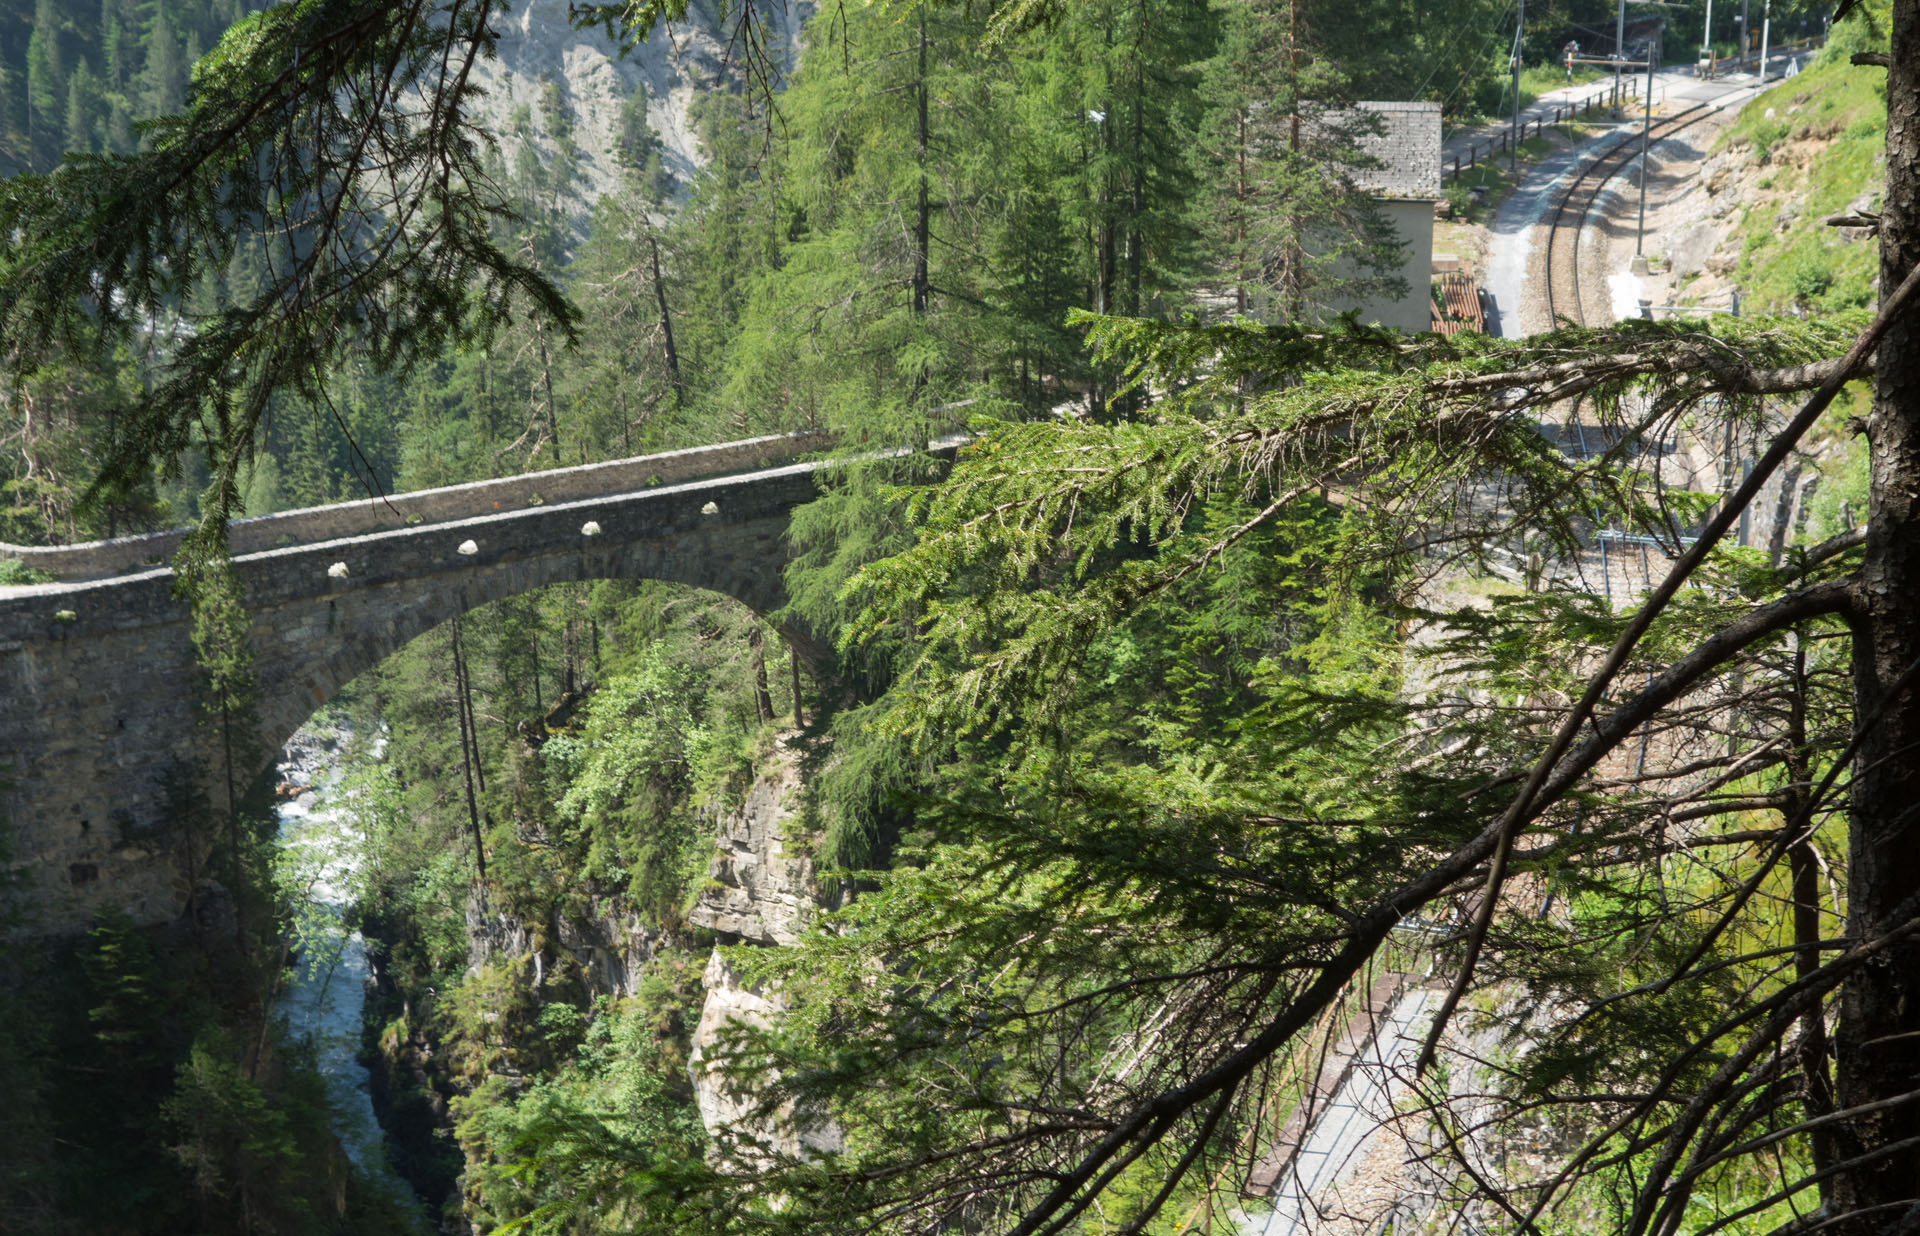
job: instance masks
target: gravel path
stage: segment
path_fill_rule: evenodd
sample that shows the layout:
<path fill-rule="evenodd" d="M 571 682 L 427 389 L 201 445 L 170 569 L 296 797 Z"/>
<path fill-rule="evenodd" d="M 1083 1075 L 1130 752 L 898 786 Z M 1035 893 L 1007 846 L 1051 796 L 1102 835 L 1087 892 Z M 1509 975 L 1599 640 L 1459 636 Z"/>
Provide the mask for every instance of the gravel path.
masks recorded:
<path fill-rule="evenodd" d="M 1585 159 L 1622 133 L 1637 131 L 1643 118 L 1632 117 L 1604 128 L 1579 145 L 1555 152 L 1531 168 L 1521 184 L 1499 205 L 1489 225 L 1488 256 L 1482 280 L 1488 298 L 1488 332 L 1504 338 L 1518 338 L 1552 328 L 1536 265 L 1546 259 L 1545 229 L 1551 206 L 1570 175 Z M 1608 293 L 1598 305 L 1589 297 L 1588 312 L 1598 312 L 1609 299 L 1618 318 L 1634 312 L 1640 287 L 1620 256 L 1620 238 L 1624 230 L 1627 259 L 1632 255 L 1634 213 L 1617 208 L 1625 204 L 1617 187 L 1611 196 L 1616 206 L 1605 219 L 1592 223 L 1583 247 L 1590 257 L 1582 272 L 1584 284 Z M 1655 76 L 1655 108 L 1671 114 L 1705 101 L 1718 101 L 1724 108 L 1737 106 L 1753 94 L 1752 76 L 1708 82 L 1680 72 L 1668 72 Z M 1698 128 L 1655 145 L 1656 174 L 1686 174 L 1706 153 Z"/>
<path fill-rule="evenodd" d="M 1369 1210 L 1349 1194 L 1357 1190 L 1369 1200 L 1392 1204 L 1392 1196 L 1377 1200 L 1362 1168 L 1372 1157 L 1373 1144 L 1382 1138 L 1406 1085 L 1401 1079 L 1412 1074 L 1412 1065 L 1440 999 L 1439 993 L 1421 985 L 1407 991 L 1375 1030 L 1342 1085 L 1319 1116 L 1272 1195 L 1274 1209 L 1266 1215 L 1248 1219 L 1241 1226 L 1242 1236 L 1302 1236 Z"/>

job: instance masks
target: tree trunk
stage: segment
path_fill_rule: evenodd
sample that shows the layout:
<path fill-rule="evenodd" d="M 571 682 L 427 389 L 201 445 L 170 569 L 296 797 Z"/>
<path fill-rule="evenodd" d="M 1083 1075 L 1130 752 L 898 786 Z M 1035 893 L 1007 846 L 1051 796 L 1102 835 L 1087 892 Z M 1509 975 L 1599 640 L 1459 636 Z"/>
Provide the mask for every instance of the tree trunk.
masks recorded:
<path fill-rule="evenodd" d="M 543 325 L 536 318 L 535 331 L 541 365 L 541 376 L 544 396 L 546 429 L 553 446 L 556 465 L 565 463 L 561 457 L 561 442 L 557 424 L 557 416 L 551 378 L 551 357 L 545 336 Z M 583 439 L 581 463 L 585 463 Z"/>
<path fill-rule="evenodd" d="M 657 239 L 649 229 L 650 262 L 653 286 L 663 338 L 665 360 L 670 384 L 677 405 L 683 396 L 682 380 L 670 313 L 664 290 Z M 629 440 L 628 448 L 630 454 L 631 448 Z"/>
<path fill-rule="evenodd" d="M 561 698 L 563 702 L 570 699 L 576 692 L 576 629 L 575 620 L 570 617 L 563 621 Z"/>
<path fill-rule="evenodd" d="M 789 645 L 789 664 L 794 724 L 796 728 L 803 728 L 805 723 L 802 703 L 800 668 L 798 653 Z"/>
<path fill-rule="evenodd" d="M 912 305 L 914 314 L 923 315 L 928 311 L 930 300 L 929 255 L 930 237 L 930 197 L 928 171 L 929 125 L 929 91 L 927 74 L 928 44 L 926 7 L 918 8 L 918 50 L 916 160 L 918 177 Z"/>
<path fill-rule="evenodd" d="M 1920 320 L 1910 311 L 1890 327 L 1877 352 L 1874 401 L 1867 432 L 1870 448 L 1870 517 L 1857 601 L 1853 662 L 1856 725 L 1868 725 L 1853 765 L 1849 839 L 1848 935 L 1855 941 L 1870 941 L 1916 918 L 1920 904 L 1920 696 L 1912 669 L 1920 658 Z M 1837 1104 L 1842 1109 L 1899 1096 L 1920 1088 L 1920 941 L 1909 937 L 1854 973 L 1845 985 L 1837 1031 Z M 1889 296 L 1920 260 L 1920 0 L 1894 0 L 1888 89 L 1887 182 L 1881 226 L 1880 295 Z M 1835 1229 L 1847 1234 L 1915 1230 L 1920 1227 L 1915 1191 L 1920 1178 L 1920 1148 L 1910 1146 L 1838 1175 L 1833 1192 L 1835 1208 L 1859 1216 Z M 1845 1128 L 1849 1140 L 1868 1153 L 1920 1136 L 1920 1105 L 1911 1102 L 1856 1118 Z"/>
<path fill-rule="evenodd" d="M 1796 980 L 1809 979 L 1822 965 L 1822 930 L 1818 859 L 1811 834 L 1797 839 L 1788 851 L 1791 887 Z M 1803 633 L 1796 633 L 1788 724 L 1786 820 L 1795 821 L 1813 819 L 1811 797 L 1815 773 L 1810 758 L 1806 720 L 1808 687 Z M 1802 1114 L 1809 1122 L 1829 1115 L 1834 1109 L 1824 1008 L 1817 1003 L 1801 1017 L 1797 1057 L 1803 1080 Z M 1840 1159 L 1831 1129 L 1824 1126 L 1811 1131 L 1808 1140 L 1815 1172 L 1823 1171 Z M 1823 1178 L 1818 1186 L 1822 1207 L 1831 1207 L 1832 1181 Z"/>
<path fill-rule="evenodd" d="M 539 616 L 535 613 L 529 636 L 530 662 L 535 717 L 544 717 L 545 711 L 542 698 L 539 629 Z"/>
<path fill-rule="evenodd" d="M 1243 106 L 1238 108 L 1235 120 L 1236 130 L 1236 165 L 1233 216 L 1231 235 L 1235 250 L 1235 304 L 1237 313 L 1244 316 L 1249 308 L 1247 285 L 1249 258 L 1247 246 L 1248 228 L 1248 109 Z"/>
<path fill-rule="evenodd" d="M 1147 210 L 1145 192 L 1148 159 L 1144 117 L 1144 93 L 1148 88 L 1142 63 L 1137 53 L 1134 64 L 1135 76 L 1132 105 L 1132 156 L 1135 165 L 1132 169 L 1129 200 L 1129 216 L 1126 237 L 1127 312 L 1136 316 L 1144 314 L 1143 294 L 1144 222 Z"/>
<path fill-rule="evenodd" d="M 471 743 L 470 725 L 467 710 L 467 678 L 459 635 L 459 620 L 457 616 L 452 620 L 450 643 L 453 661 L 457 724 L 459 729 L 462 768 L 466 802 L 474 844 L 477 877 L 483 888 L 486 880 L 483 830 L 481 826 L 475 791 L 475 776 L 477 743 Z"/>
<path fill-rule="evenodd" d="M 245 942 L 245 918 L 242 902 L 242 843 L 240 817 L 234 775 L 234 762 L 230 703 L 224 697 L 221 702 L 221 726 L 227 814 L 230 835 L 232 887 L 230 891 L 233 902 L 236 941 Z"/>
<path fill-rule="evenodd" d="M 774 712 L 764 654 L 764 639 L 757 626 L 750 631 L 748 641 L 752 655 L 755 680 L 755 696 L 757 716 L 760 724 L 764 726 L 773 720 Z"/>
<path fill-rule="evenodd" d="M 477 726 L 472 704 L 472 692 L 470 675 L 459 638 L 459 620 L 457 616 L 453 620 L 452 634 L 456 664 L 456 686 L 462 731 L 462 740 L 469 753 L 468 757 L 478 791 L 483 796 L 486 791 L 484 773 L 477 742 Z"/>

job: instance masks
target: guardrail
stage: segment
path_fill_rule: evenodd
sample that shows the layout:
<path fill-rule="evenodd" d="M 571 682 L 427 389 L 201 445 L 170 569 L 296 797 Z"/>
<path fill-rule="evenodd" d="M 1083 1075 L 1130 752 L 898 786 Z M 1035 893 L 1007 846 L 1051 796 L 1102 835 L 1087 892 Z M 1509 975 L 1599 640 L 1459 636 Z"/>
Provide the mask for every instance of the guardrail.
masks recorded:
<path fill-rule="evenodd" d="M 1450 159 L 1450 167 L 1442 167 L 1442 181 L 1457 178 L 1464 169 L 1473 167 L 1483 158 L 1491 159 L 1508 153 L 1517 143 L 1525 140 L 1530 129 L 1536 135 L 1566 119 L 1588 114 L 1602 107 L 1612 107 L 1639 96 L 1640 76 L 1624 76 L 1584 98 L 1555 106 L 1552 111 L 1522 120 L 1516 133 L 1512 128 L 1472 142 L 1464 157 L 1456 153 Z M 1739 56 L 1721 60 L 1703 60 L 1695 70 L 1703 76 L 1712 78 L 1720 72 L 1749 66 L 1759 58 L 1758 48 Z M 1783 56 L 1795 56 L 1824 45 L 1826 35 L 1816 35 L 1776 45 L 1768 49 L 1768 60 Z"/>
<path fill-rule="evenodd" d="M 235 520 L 228 524 L 228 548 L 236 555 L 293 545 L 354 537 L 419 524 L 433 524 L 550 503 L 596 497 L 774 467 L 830 447 L 834 439 L 828 433 L 815 431 L 778 435 L 352 501 Z M 66 581 L 97 579 L 166 563 L 189 530 L 177 529 L 57 547 L 0 544 L 0 558 L 13 559 Z"/>
<path fill-rule="evenodd" d="M 1742 54 L 1723 59 L 1713 56 L 1701 60 L 1697 71 L 1704 70 L 1704 75 L 1709 78 L 1716 77 L 1720 71 L 1737 71 L 1751 66 L 1759 57 L 1759 48 L 1753 48 Z M 1821 34 L 1770 46 L 1767 53 L 1770 60 L 1777 56 L 1793 56 L 1805 51 L 1816 49 L 1824 44 L 1826 36 Z"/>
<path fill-rule="evenodd" d="M 1522 120 L 1517 133 L 1510 127 L 1497 135 L 1475 140 L 1468 148 L 1464 157 L 1459 154 L 1452 155 L 1450 169 L 1443 168 L 1442 181 L 1458 177 L 1463 170 L 1475 166 L 1482 158 L 1493 159 L 1505 154 L 1516 144 L 1526 139 L 1529 127 L 1536 136 L 1546 128 L 1600 109 L 1618 106 L 1625 100 L 1638 98 L 1640 78 L 1624 77 L 1583 98 L 1556 105 L 1550 111 Z"/>

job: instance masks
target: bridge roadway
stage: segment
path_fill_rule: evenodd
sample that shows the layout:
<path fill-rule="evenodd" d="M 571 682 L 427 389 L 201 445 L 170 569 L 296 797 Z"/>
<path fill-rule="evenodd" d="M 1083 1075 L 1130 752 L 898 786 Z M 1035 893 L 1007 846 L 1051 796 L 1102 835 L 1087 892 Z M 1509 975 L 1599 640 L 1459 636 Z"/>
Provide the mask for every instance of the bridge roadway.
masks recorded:
<path fill-rule="evenodd" d="M 554 583 L 602 578 L 658 579 L 723 593 L 767 616 L 783 606 L 789 512 L 816 496 L 819 463 L 804 457 L 829 445 L 823 434 L 773 437 L 236 521 L 229 542 L 249 610 L 258 704 L 235 780 L 250 783 L 304 720 L 348 682 L 417 636 L 468 609 Z M 117 905 L 142 924 L 167 921 L 187 904 L 185 849 L 209 844 L 178 830 L 181 803 L 225 804 L 217 730 L 198 705 L 188 609 L 173 597 L 169 559 L 183 534 L 177 531 L 48 550 L 0 545 L 0 553 L 54 572 L 63 582 L 0 589 L 0 825 L 5 827 L 6 896 L 19 916 L 0 912 L 0 930 L 55 932 L 81 929 L 102 908 Z M 826 652 L 805 630 L 782 629 L 802 655 L 817 660 Z"/>

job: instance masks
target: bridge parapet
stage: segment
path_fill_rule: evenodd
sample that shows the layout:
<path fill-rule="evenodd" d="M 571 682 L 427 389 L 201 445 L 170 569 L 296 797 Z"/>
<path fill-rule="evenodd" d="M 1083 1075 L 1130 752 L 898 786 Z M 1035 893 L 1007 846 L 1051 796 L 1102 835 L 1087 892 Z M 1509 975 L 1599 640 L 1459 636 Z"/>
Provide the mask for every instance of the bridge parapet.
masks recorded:
<path fill-rule="evenodd" d="M 768 468 L 829 448 L 834 440 L 825 430 L 765 437 L 374 498 L 234 520 L 229 525 L 229 551 L 236 556 L 292 546 L 339 540 L 412 526 L 442 523 L 550 504 L 588 499 Z M 0 558 L 12 558 L 64 581 L 104 579 L 169 563 L 188 530 L 175 530 L 62 546 L 18 546 L 0 543 Z"/>
<path fill-rule="evenodd" d="M 790 512 L 817 497 L 820 476 L 835 464 L 794 458 L 829 444 L 824 435 L 765 439 L 406 495 L 394 502 L 419 522 L 395 520 L 382 504 L 346 504 L 245 523 L 285 530 L 262 548 L 236 536 L 232 563 L 248 609 L 257 699 L 248 730 L 231 753 L 242 780 L 262 769 L 296 728 L 345 684 L 411 640 L 466 610 L 554 584 L 599 579 L 654 579 L 720 593 L 770 617 L 784 608 Z M 172 594 L 172 568 L 138 561 L 130 573 L 0 589 L 0 848 L 11 870 L 0 870 L 0 897 L 17 905 L 25 931 L 79 931 L 99 909 L 115 905 L 143 924 L 164 921 L 185 906 L 194 875 L 204 875 L 206 805 L 224 802 L 223 778 L 212 773 L 228 755 L 201 705 L 188 606 Z M 831 651 L 804 629 L 781 620 L 778 627 L 796 654 L 826 668 Z M 931 454 L 951 459 L 960 438 L 926 444 Z"/>

